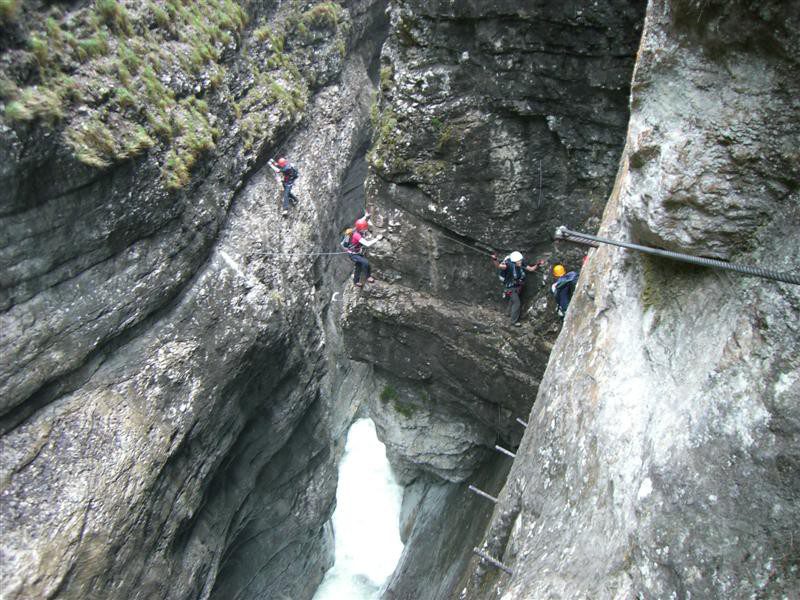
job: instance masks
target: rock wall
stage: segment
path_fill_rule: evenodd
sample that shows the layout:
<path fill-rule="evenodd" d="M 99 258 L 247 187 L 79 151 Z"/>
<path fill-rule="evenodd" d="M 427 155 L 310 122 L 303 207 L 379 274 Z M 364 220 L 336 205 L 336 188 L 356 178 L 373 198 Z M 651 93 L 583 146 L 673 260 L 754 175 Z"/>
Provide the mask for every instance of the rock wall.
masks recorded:
<path fill-rule="evenodd" d="M 486 538 L 486 549 L 513 569 L 513 576 L 489 568 L 472 581 L 466 596 L 505 598 L 790 598 L 800 589 L 798 530 L 800 519 L 800 385 L 798 378 L 800 291 L 797 286 L 661 261 L 606 246 L 592 254 L 544 375 L 529 425 Z M 601 226 L 601 234 L 796 273 L 800 238 L 798 135 L 800 68 L 800 10 L 795 3 L 656 1 L 650 2 L 633 83 L 627 144 L 616 185 Z"/>
<path fill-rule="evenodd" d="M 369 251 L 379 282 L 347 296 L 345 329 L 350 357 L 371 364 L 383 388 L 369 406 L 396 472 L 409 484 L 421 477 L 463 483 L 495 452 L 495 442 L 515 448 L 524 431 L 515 419 L 528 413 L 559 327 L 546 287 L 550 282 L 548 274 L 531 273 L 521 328 L 510 327 L 498 280 L 487 254 L 494 248 L 501 256 L 520 249 L 532 264 L 539 257 L 579 267 L 582 251 L 565 245 L 554 250 L 550 239 L 557 225 L 595 229 L 613 183 L 628 118 L 629 85 L 645 4 L 625 1 L 582 6 L 543 1 L 451 2 L 397 1 L 390 3 L 391 32 L 381 56 L 381 93 L 367 184 L 368 203 L 373 207 L 375 229 L 384 239 Z M 461 579 L 431 559 L 430 547 L 450 546 L 454 564 L 462 565 L 479 539 L 456 538 L 464 520 L 483 524 L 491 509 L 482 499 L 463 511 L 463 493 L 428 494 L 417 512 L 419 528 L 410 539 L 428 540 L 424 547 L 410 546 L 389 589 L 396 598 L 449 598 Z M 442 582 L 420 596 L 417 580 Z M 492 494 L 500 487 L 487 481 Z"/>
<path fill-rule="evenodd" d="M 285 45 L 300 65 L 310 94 L 302 112 L 289 119 L 278 106 L 259 115 L 272 125 L 249 147 L 232 101 L 240 108 L 259 84 L 248 65 L 275 54 L 254 26 L 265 21 L 277 30 L 291 7 L 264 3 L 250 5 L 252 24 L 220 60 L 227 73 L 223 86 L 207 97 L 221 128 L 214 147 L 194 167 L 187 188 L 172 191 L 162 178 L 160 148 L 104 169 L 78 163 L 59 135 L 71 126 L 70 116 L 49 125 L 40 120 L 2 123 L 2 311 L 0 315 L 2 426 L 0 441 L 0 579 L 3 598 L 309 598 L 332 560 L 332 535 L 327 522 L 333 509 L 340 439 L 368 388 L 366 368 L 344 360 L 337 320 L 342 302 L 335 296 L 350 264 L 318 253 L 336 250 L 338 223 L 351 219 L 363 206 L 363 188 L 350 182 L 348 172 L 362 172 L 369 129 L 369 103 L 377 78 L 376 58 L 385 20 L 380 2 L 348 2 L 334 37 L 320 30 Z M 279 192 L 264 159 L 280 151 L 293 158 L 303 174 L 295 190 L 301 201 L 288 220 L 280 219 Z"/>

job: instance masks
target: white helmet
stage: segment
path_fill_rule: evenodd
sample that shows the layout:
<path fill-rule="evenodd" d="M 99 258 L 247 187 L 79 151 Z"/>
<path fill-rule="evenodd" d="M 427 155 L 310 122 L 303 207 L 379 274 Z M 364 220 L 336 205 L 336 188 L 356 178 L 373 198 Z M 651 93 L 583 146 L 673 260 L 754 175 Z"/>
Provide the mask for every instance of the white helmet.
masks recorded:
<path fill-rule="evenodd" d="M 509 259 L 513 262 L 517 262 L 523 260 L 523 256 L 520 252 L 516 251 L 514 251 L 509 255 Z"/>

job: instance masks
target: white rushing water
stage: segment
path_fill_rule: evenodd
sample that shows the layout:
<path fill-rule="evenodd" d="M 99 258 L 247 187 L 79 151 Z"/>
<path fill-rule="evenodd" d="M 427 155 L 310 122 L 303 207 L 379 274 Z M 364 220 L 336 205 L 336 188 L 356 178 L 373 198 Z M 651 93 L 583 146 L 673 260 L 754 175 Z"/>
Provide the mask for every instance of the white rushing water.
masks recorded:
<path fill-rule="evenodd" d="M 340 466 L 337 493 L 337 505 L 332 518 L 335 537 L 335 565 L 326 575 L 313 600 L 373 600 L 379 598 L 381 588 L 393 571 L 403 549 L 399 534 L 399 519 L 403 488 L 397 484 L 390 470 L 384 447 L 377 438 L 373 421 L 361 418 L 353 424 L 349 430 L 343 458 Z"/>

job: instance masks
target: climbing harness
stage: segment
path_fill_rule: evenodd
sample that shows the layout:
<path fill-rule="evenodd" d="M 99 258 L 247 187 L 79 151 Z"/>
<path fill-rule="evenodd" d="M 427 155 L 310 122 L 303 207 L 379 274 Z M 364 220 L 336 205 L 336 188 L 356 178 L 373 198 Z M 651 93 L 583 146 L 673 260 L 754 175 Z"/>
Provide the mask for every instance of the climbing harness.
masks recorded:
<path fill-rule="evenodd" d="M 634 250 L 648 254 L 696 265 L 732 271 L 739 273 L 793 284 L 800 285 L 800 276 L 793 273 L 774 271 L 746 265 L 730 263 L 720 260 L 694 256 L 640 245 L 631 243 L 612 240 L 569 230 L 564 226 L 560 226 L 555 233 L 555 239 L 596 247 L 600 244 L 608 244 Z"/>

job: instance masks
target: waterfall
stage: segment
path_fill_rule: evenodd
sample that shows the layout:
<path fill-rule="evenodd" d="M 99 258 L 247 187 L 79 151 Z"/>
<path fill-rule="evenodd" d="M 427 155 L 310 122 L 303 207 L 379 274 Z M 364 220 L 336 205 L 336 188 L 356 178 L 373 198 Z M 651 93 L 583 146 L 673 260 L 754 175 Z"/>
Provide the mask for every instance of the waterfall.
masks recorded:
<path fill-rule="evenodd" d="M 399 519 L 403 489 L 394 479 L 383 446 L 377 438 L 374 423 L 367 418 L 356 421 L 349 430 L 343 458 L 340 466 L 337 493 L 337 505 L 332 518 L 335 538 L 335 564 L 326 574 L 313 600 L 370 600 L 379 598 L 382 586 L 392 573 L 403 549 L 399 533 Z"/>

